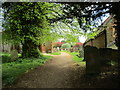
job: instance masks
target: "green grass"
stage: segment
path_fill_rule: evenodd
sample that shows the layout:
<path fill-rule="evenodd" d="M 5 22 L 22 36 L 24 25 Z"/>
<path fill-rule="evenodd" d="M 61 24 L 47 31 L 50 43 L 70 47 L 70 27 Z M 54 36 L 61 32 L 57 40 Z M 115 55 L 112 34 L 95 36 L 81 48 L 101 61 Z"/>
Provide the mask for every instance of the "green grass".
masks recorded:
<path fill-rule="evenodd" d="M 6 52 L 0 52 L 0 56 L 10 56 L 10 53 Z"/>
<path fill-rule="evenodd" d="M 41 65 L 42 65 L 48 60 L 52 58 L 52 56 L 43 56 L 43 57 L 38 59 L 34 58 L 30 58 L 24 59 L 20 58 L 14 62 L 8 63 L 6 63 L 2 64 L 2 80 L 3 86 L 8 85 L 9 85 L 13 84 L 16 80 L 18 78 L 25 73 L 26 73 L 32 69 L 33 69 Z"/>
<path fill-rule="evenodd" d="M 6 52 L 0 52 L 0 57 L 2 57 L 2 63 L 8 63 L 12 62 L 10 55 L 10 53 Z M 21 55 L 22 54 L 18 53 L 18 57 L 21 57 Z"/>
<path fill-rule="evenodd" d="M 48 54 L 55 55 L 60 55 L 62 53 L 58 52 L 52 52 L 54 53 L 50 53 Z"/>
<path fill-rule="evenodd" d="M 72 52 L 68 54 L 72 55 L 74 61 L 80 65 L 81 66 L 85 66 L 86 64 L 87 63 L 81 60 L 85 59 L 82 57 L 80 58 L 76 55 L 80 54 L 77 52 Z"/>
<path fill-rule="evenodd" d="M 0 52 L 0 56 L 2 59 L 2 63 L 12 62 L 10 61 L 11 57 L 10 59 L 10 54 L 5 52 Z"/>
<path fill-rule="evenodd" d="M 81 66 L 85 66 L 86 64 L 86 62 L 82 60 L 85 58 L 81 57 L 80 59 L 77 55 L 79 55 L 79 52 L 74 52 L 62 51 L 63 52 L 69 53 L 72 57 L 73 61 L 74 61 L 80 65 Z"/>

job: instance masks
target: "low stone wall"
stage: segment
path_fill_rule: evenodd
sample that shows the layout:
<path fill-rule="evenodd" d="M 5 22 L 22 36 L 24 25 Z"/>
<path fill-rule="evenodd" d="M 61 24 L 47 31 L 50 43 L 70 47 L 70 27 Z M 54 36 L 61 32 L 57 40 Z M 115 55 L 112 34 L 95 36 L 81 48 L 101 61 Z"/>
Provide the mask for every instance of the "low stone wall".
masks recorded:
<path fill-rule="evenodd" d="M 110 65 L 111 61 L 118 62 L 119 59 L 120 61 L 120 51 L 114 49 L 108 48 L 101 48 L 99 49 L 101 60 L 101 65 L 104 66 L 110 66 L 111 64 Z"/>
<path fill-rule="evenodd" d="M 118 62 L 120 59 L 120 51 L 108 48 L 99 48 L 99 49 L 95 47 L 90 46 L 86 46 L 84 49 L 84 59 L 86 62 L 86 73 L 89 74 L 99 74 L 102 67 L 109 66 L 111 65 L 111 61 L 113 61 Z"/>

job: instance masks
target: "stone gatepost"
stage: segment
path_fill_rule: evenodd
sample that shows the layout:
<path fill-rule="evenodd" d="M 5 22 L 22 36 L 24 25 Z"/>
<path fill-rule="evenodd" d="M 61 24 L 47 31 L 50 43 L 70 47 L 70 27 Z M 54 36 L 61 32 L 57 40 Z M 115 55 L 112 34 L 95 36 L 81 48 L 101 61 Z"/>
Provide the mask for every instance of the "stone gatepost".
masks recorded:
<path fill-rule="evenodd" d="M 86 46 L 84 50 L 84 58 L 86 62 L 86 74 L 89 75 L 96 75 L 100 73 L 100 58 L 99 51 L 96 47 Z"/>

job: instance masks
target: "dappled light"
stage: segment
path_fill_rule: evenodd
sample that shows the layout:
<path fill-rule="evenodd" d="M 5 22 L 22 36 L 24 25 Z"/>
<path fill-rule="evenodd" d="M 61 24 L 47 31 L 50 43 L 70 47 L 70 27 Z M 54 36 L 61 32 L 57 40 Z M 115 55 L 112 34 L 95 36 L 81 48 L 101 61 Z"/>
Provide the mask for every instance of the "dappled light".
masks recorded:
<path fill-rule="evenodd" d="M 27 0 L 20 0 L 20 2 L 5 2 L 7 1 L 2 2 L 2 6 L 0 8 L 0 18 L 1 24 L 0 22 L 1 27 L 0 34 L 1 37 L 0 42 L 0 66 L 2 66 L 1 72 L 2 81 L 2 85 L 1 83 L 3 89 L 11 88 L 73 88 L 118 88 L 120 80 L 119 81 L 120 63 L 120 18 L 120 3 L 104 2 L 50 2 L 54 0 L 50 0 L 49 2 L 33 2 L 29 1 L 25 2 Z"/>

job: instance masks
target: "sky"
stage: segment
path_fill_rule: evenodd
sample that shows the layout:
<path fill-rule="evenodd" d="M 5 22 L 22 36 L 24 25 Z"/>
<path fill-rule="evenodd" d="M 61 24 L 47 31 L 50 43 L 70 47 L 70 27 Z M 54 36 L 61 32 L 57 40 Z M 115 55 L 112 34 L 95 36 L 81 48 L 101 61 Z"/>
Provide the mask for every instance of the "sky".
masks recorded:
<path fill-rule="evenodd" d="M 84 36 L 79 36 L 79 40 L 82 44 L 83 43 L 85 42 L 87 38 Z M 102 23 L 109 17 L 109 13 L 108 15 L 107 13 L 105 17 L 102 17 Z M 101 26 L 101 23 L 100 24 Z"/>
<path fill-rule="evenodd" d="M 0 33 L 2 30 L 2 17 L 3 19 L 2 13 L 2 9 L 0 7 Z"/>

